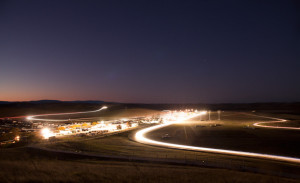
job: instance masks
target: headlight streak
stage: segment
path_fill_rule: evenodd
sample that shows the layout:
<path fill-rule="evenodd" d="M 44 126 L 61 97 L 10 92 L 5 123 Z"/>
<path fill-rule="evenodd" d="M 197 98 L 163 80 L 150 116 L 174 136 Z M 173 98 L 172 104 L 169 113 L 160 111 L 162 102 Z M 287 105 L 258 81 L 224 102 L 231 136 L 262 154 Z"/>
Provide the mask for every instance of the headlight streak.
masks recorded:
<path fill-rule="evenodd" d="M 70 119 L 61 119 L 63 120 L 55 119 L 57 120 L 53 119 L 42 119 L 36 118 L 34 117 L 45 116 L 51 116 L 66 115 L 78 114 L 89 113 L 98 112 L 102 110 L 107 109 L 107 106 L 104 106 L 99 109 L 91 111 L 77 112 L 63 113 L 59 113 L 45 114 L 35 115 L 27 116 L 26 119 L 28 120 L 32 120 L 47 121 L 67 121 Z"/>
<path fill-rule="evenodd" d="M 145 137 L 147 133 L 170 125 L 172 124 L 179 123 L 179 121 L 175 121 L 177 122 L 163 124 L 154 126 L 140 130 L 135 135 L 135 139 L 137 142 L 158 146 L 162 146 L 166 147 L 171 148 L 186 150 L 198 151 L 216 153 L 226 154 L 230 155 L 234 155 L 250 157 L 257 158 L 270 159 L 280 161 L 284 161 L 296 163 L 300 163 L 300 159 L 298 158 L 289 157 L 276 155 L 265 154 L 248 152 L 222 149 L 210 148 L 204 147 L 200 147 L 184 145 L 170 143 L 162 142 L 150 139 Z M 202 115 L 201 113 L 192 117 L 191 118 Z"/>
<path fill-rule="evenodd" d="M 276 123 L 283 123 L 289 121 L 287 120 L 278 118 L 266 117 L 265 116 L 253 115 L 256 116 L 272 119 L 275 119 L 276 121 L 260 122 L 255 123 L 252 125 L 259 127 L 269 128 L 280 129 L 298 130 L 300 130 L 300 128 L 298 127 L 285 127 L 275 126 L 263 125 L 261 124 Z"/>

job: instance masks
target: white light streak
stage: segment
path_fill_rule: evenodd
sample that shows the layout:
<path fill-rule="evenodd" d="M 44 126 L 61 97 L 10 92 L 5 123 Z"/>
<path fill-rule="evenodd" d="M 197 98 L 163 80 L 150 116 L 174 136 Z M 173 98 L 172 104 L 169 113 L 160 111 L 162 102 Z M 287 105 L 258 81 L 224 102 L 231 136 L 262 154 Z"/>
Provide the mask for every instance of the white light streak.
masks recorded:
<path fill-rule="evenodd" d="M 262 124 L 275 123 L 283 123 L 288 121 L 288 120 L 277 118 L 267 117 L 263 116 L 259 116 L 259 117 L 263 117 L 273 119 L 277 120 L 276 121 L 260 122 L 255 123 L 252 125 L 259 127 L 269 128 L 280 129 L 298 130 L 300 130 L 300 128 L 298 127 L 284 127 L 276 126 L 264 125 Z M 259 115 L 254 115 L 257 116 Z"/>
<path fill-rule="evenodd" d="M 135 140 L 141 143 L 159 146 L 164 146 L 164 147 L 180 149 L 187 150 L 198 151 L 216 153 L 220 153 L 225 154 L 242 156 L 258 158 L 270 159 L 275 160 L 282 161 L 286 161 L 296 163 L 300 163 L 300 159 L 298 158 L 289 157 L 276 155 L 265 154 L 248 152 L 222 149 L 210 148 L 204 147 L 200 147 L 184 145 L 170 143 L 162 142 L 150 139 L 145 137 L 146 134 L 152 131 L 168 126 L 172 124 L 179 123 L 179 121 L 174 121 L 176 122 L 158 125 L 143 129 L 139 131 L 135 134 Z M 198 116 L 206 113 L 201 113 L 197 115 Z"/>
<path fill-rule="evenodd" d="M 44 139 L 48 139 L 50 137 L 54 136 L 53 132 L 52 132 L 47 128 L 45 128 L 41 130 L 41 133 L 44 138 Z"/>
<path fill-rule="evenodd" d="M 51 116 L 66 115 L 78 114 L 89 113 L 98 112 L 100 111 L 109 108 L 106 106 L 104 106 L 99 109 L 91 111 L 77 112 L 63 113 L 59 113 L 45 114 L 35 115 L 27 116 L 26 119 L 28 120 L 32 120 L 47 121 L 67 121 L 70 119 L 61 119 L 63 120 L 55 119 L 40 119 L 35 117 L 47 116 Z"/>

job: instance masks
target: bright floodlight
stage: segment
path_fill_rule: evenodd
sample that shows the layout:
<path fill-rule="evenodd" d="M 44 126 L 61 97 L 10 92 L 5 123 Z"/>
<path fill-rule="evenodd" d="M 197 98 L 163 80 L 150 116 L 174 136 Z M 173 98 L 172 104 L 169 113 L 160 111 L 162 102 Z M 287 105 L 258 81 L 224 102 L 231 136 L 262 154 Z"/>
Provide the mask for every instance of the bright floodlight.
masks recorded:
<path fill-rule="evenodd" d="M 44 138 L 44 139 L 48 139 L 49 137 L 54 136 L 52 132 L 47 128 L 43 128 L 45 129 L 42 129 L 41 133 Z"/>
<path fill-rule="evenodd" d="M 107 109 L 107 106 L 104 106 L 100 109 Z"/>
<path fill-rule="evenodd" d="M 207 111 L 202 111 L 201 114 L 203 115 L 207 114 Z"/>
<path fill-rule="evenodd" d="M 32 116 L 29 116 L 25 118 L 28 120 L 32 120 Z"/>

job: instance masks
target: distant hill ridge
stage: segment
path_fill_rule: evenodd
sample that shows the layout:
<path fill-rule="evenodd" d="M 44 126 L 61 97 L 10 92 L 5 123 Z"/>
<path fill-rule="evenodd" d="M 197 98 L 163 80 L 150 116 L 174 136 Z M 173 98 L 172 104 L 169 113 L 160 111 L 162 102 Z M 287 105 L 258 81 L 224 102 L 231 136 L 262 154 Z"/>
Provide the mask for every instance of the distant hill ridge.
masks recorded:
<path fill-rule="evenodd" d="M 85 100 L 81 101 L 81 100 L 72 101 L 68 101 L 54 100 L 38 100 L 34 101 L 11 101 L 13 102 L 7 101 L 0 101 L 0 104 L 4 104 L 19 103 L 31 103 L 36 104 L 53 103 L 90 103 L 97 104 L 106 103 L 110 103 L 112 102 L 108 102 L 93 100 Z"/>

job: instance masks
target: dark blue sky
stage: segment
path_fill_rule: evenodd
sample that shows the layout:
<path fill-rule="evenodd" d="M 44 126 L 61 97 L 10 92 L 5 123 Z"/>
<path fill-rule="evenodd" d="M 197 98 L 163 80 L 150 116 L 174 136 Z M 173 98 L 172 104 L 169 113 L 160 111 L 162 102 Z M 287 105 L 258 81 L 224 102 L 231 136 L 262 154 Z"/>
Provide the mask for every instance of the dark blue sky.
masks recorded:
<path fill-rule="evenodd" d="M 42 1 L 12 1 L 0 1 L 0 99 L 9 101 L 47 99 L 74 100 L 83 100 L 87 99 L 126 102 L 167 103 L 183 103 L 187 102 L 198 103 L 241 102 L 300 101 L 300 16 L 299 1 L 280 0 L 218 1 L 213 0 L 195 1 L 152 1 L 141 0 L 133 1 L 70 1 L 56 0 Z"/>

